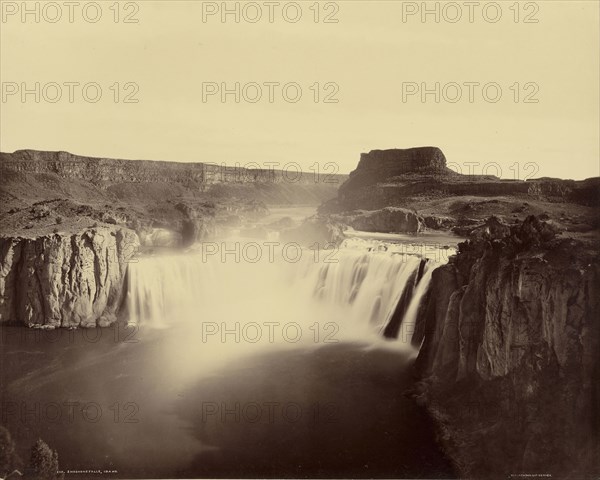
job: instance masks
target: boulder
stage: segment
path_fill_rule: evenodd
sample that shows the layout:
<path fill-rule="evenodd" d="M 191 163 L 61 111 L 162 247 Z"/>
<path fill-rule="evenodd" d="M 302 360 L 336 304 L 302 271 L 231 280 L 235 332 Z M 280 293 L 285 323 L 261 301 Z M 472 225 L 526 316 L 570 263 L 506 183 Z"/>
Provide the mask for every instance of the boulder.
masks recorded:
<path fill-rule="evenodd" d="M 388 207 L 380 210 L 372 211 L 360 212 L 352 214 L 342 215 L 335 217 L 357 230 L 370 232 L 393 233 L 402 233 L 415 234 L 421 232 L 424 228 L 424 223 L 422 218 L 413 211 L 406 209 L 395 207 Z"/>

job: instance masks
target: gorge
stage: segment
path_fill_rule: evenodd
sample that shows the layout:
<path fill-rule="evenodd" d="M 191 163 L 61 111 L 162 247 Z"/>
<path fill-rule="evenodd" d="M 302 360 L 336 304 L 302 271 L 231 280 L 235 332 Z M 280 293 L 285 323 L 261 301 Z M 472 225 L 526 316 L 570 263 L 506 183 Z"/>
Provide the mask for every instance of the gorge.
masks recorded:
<path fill-rule="evenodd" d="M 3 335 L 2 422 L 21 446 L 43 430 L 71 467 L 118 467 L 115 476 L 142 477 L 152 472 L 175 477 L 236 475 L 241 464 L 249 476 L 504 478 L 512 473 L 581 478 L 600 472 L 598 435 L 600 324 L 600 261 L 598 249 L 599 179 L 506 181 L 491 177 L 470 178 L 448 170 L 443 152 L 434 147 L 364 153 L 356 170 L 335 185 L 257 177 L 242 181 L 210 181 L 203 166 L 88 158 L 62 153 L 24 151 L 0 155 L 3 206 L 0 245 L 0 320 Z M 126 424 L 105 418 L 89 434 L 89 421 L 71 423 L 76 438 L 90 437 L 79 446 L 61 434 L 67 419 L 56 422 L 37 411 L 37 424 L 22 428 L 21 402 L 61 404 L 73 401 L 97 403 L 105 411 L 116 403 L 139 410 L 139 423 Z M 305 416 L 294 423 L 284 416 L 253 416 L 245 406 L 297 403 Z M 307 198 L 320 213 L 309 218 L 277 213 L 281 203 L 295 208 Z M 101 327 L 96 335 L 68 337 L 75 327 Z M 102 331 L 130 329 L 132 344 Z M 160 442 L 162 451 L 151 459 L 154 442 Z M 34 341 L 35 331 L 54 341 Z M 161 433 L 181 447 L 164 445 Z"/>

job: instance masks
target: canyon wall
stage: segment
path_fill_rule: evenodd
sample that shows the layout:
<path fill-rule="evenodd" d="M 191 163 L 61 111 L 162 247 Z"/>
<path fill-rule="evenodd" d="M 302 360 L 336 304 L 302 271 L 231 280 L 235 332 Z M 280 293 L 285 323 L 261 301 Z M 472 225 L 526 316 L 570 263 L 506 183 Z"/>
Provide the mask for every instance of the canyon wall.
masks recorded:
<path fill-rule="evenodd" d="M 281 161 L 278 170 L 267 162 L 263 163 L 250 161 L 242 165 L 229 166 L 206 163 L 187 163 L 164 161 L 130 160 L 86 157 L 64 152 L 54 152 L 27 150 L 20 150 L 13 153 L 0 153 L 0 199 L 9 204 L 7 209 L 19 208 L 37 201 L 68 197 L 81 203 L 100 202 L 107 205 L 119 201 L 131 206 L 140 206 L 144 209 L 168 202 L 178 203 L 184 198 L 200 202 L 211 202 L 224 205 L 247 204 L 254 202 L 275 206 L 298 205 L 318 205 L 335 197 L 339 186 L 347 179 L 347 175 L 330 174 L 325 171 L 303 171 L 297 163 Z"/>
<path fill-rule="evenodd" d="M 132 231 L 125 228 L 101 227 L 72 234 L 62 234 L 46 235 L 34 238 L 14 237 L 0 237 L 0 323 L 16 323 L 30 326 L 55 327 L 83 327 L 108 326 L 116 320 L 116 314 L 122 300 L 124 280 L 128 262 L 132 261 L 139 245 L 138 236 Z"/>
<path fill-rule="evenodd" d="M 429 410 L 438 423 L 441 441 L 462 475 L 469 478 L 506 478 L 510 474 L 550 474 L 557 478 L 581 478 L 600 473 L 599 415 L 600 295 L 600 262 L 597 245 L 555 236 L 551 226 L 531 217 L 521 224 L 506 227 L 494 221 L 473 240 L 460 244 L 459 252 L 449 263 L 434 272 L 427 305 L 417 322 L 413 343 L 422 346 L 415 366 L 422 379 L 417 397 Z"/>
<path fill-rule="evenodd" d="M 72 154 L 68 152 L 57 152 L 26 150 L 20 150 L 13 153 L 0 153 L 0 166 L 13 171 L 32 174 L 54 173 L 61 177 L 82 180 L 98 185 L 121 183 L 171 182 L 189 186 L 211 185 L 229 183 L 284 183 L 304 185 L 311 185 L 318 183 L 340 184 L 346 179 L 346 175 L 325 175 L 317 179 L 314 172 L 301 172 L 298 165 L 290 164 L 285 172 L 281 169 L 285 167 L 286 162 L 271 167 L 266 164 L 251 162 L 237 166 L 226 166 L 207 162 L 187 163 L 169 161 L 129 160 L 87 157 Z"/>

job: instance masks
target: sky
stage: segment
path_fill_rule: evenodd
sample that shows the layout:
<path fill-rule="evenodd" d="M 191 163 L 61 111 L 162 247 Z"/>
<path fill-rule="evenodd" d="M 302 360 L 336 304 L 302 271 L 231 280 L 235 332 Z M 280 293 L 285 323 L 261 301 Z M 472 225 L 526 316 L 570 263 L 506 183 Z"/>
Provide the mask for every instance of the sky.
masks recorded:
<path fill-rule="evenodd" d="M 301 169 L 348 173 L 355 168 L 362 151 L 432 145 L 442 148 L 452 169 L 463 172 L 495 174 L 507 178 L 557 177 L 579 179 L 600 175 L 599 1 L 410 2 L 369 0 L 274 2 L 137 1 L 59 2 L 24 2 L 14 2 L 1 0 L 0 77 L 2 88 L 0 119 L 0 151 L 11 152 L 20 149 L 57 150 L 98 157 L 237 164 L 300 165 Z M 223 6 L 231 12 L 223 16 Z"/>

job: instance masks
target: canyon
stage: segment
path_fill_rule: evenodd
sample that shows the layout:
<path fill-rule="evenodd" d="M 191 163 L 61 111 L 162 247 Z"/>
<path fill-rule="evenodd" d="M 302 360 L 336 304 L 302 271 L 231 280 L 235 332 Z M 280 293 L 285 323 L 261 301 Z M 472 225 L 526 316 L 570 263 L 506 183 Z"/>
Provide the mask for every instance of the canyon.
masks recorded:
<path fill-rule="evenodd" d="M 67 152 L 49 152 L 29 150 L 20 150 L 13 153 L 0 153 L 0 173 L 2 180 L 0 187 L 0 218 L 4 235 L 19 234 L 34 236 L 50 233 L 56 228 L 61 232 L 73 233 L 95 225 L 117 225 L 135 230 L 145 238 L 155 229 L 165 229 L 184 243 L 197 240 L 195 233 L 207 234 L 232 224 L 240 224 L 265 215 L 269 206 L 317 205 L 336 196 L 337 188 L 348 176 L 302 172 L 297 164 L 288 164 L 285 170 L 261 169 L 258 162 L 249 162 L 246 167 L 217 165 L 209 163 L 183 163 L 159 161 L 108 159 L 74 155 Z M 180 238 L 189 237 L 190 231 L 195 238 Z"/>
<path fill-rule="evenodd" d="M 426 236 L 433 233 L 456 233 L 457 252 L 446 262 L 435 263 L 389 255 L 393 263 L 378 264 L 370 250 L 362 256 L 345 251 L 345 265 L 310 270 L 312 288 L 305 291 L 344 300 L 343 305 L 364 305 L 353 316 L 376 318 L 381 334 L 390 340 L 407 338 L 418 353 L 411 371 L 418 382 L 402 395 L 410 397 L 433 421 L 437 441 L 460 478 L 505 478 L 509 475 L 548 474 L 559 478 L 592 476 L 600 472 L 598 425 L 600 370 L 600 222 L 600 178 L 579 181 L 554 179 L 509 181 L 490 176 L 465 176 L 448 169 L 444 153 L 434 146 L 407 149 L 377 150 L 362 154 L 357 169 L 337 184 L 314 184 L 311 178 L 291 185 L 278 172 L 261 171 L 237 181 L 213 175 L 205 164 L 181 164 L 86 158 L 60 152 L 22 151 L 0 155 L 3 233 L 0 238 L 0 322 L 44 328 L 106 327 L 125 317 L 127 270 L 135 271 L 141 286 L 133 309 L 145 304 L 157 309 L 156 324 L 164 317 L 163 303 L 157 307 L 148 299 L 156 278 L 162 279 L 174 273 L 152 255 L 157 248 L 169 246 L 183 252 L 197 243 L 217 238 L 228 228 L 245 229 L 262 238 L 275 231 L 281 240 L 309 246 L 315 241 L 340 246 L 349 230 Z M 319 206 L 319 214 L 297 224 L 289 219 L 271 227 L 250 227 L 276 204 L 297 205 L 303 197 Z M 406 274 L 390 293 L 382 276 L 373 281 L 369 274 L 395 275 L 405 267 Z M 197 272 L 184 257 L 170 262 L 192 279 Z M 233 268 L 228 278 L 252 286 L 252 273 L 238 279 Z M 216 284 L 211 278 L 200 279 L 210 293 Z M 182 296 L 185 302 L 196 305 L 199 295 Z M 178 295 L 167 283 L 160 288 Z M 145 267 L 163 273 L 149 276 Z"/>

